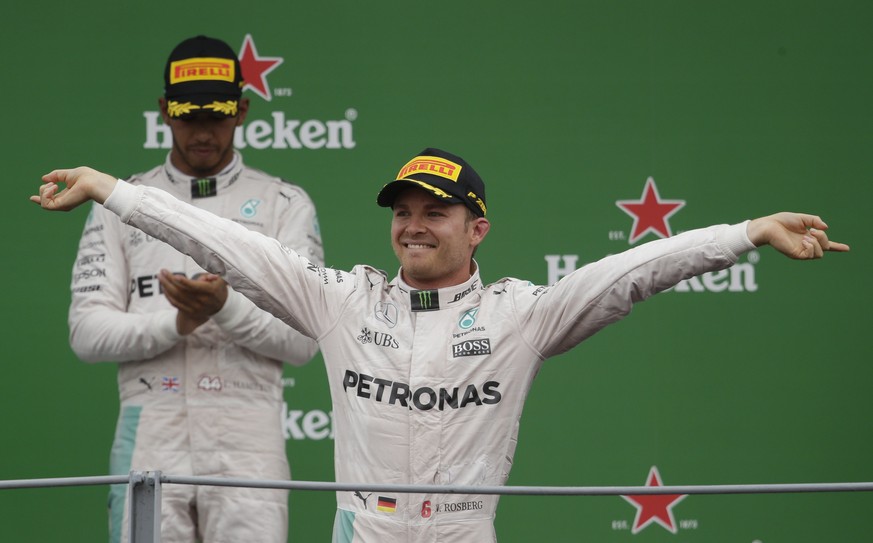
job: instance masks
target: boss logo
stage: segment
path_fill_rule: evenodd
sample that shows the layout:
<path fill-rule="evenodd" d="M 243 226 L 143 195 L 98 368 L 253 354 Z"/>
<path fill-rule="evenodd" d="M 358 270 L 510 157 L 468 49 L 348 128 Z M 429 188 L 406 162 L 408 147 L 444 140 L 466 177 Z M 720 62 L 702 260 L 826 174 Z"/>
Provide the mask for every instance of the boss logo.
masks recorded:
<path fill-rule="evenodd" d="M 468 340 L 453 345 L 452 348 L 453 357 L 474 356 L 491 354 L 490 338 L 485 338 L 483 339 Z"/>

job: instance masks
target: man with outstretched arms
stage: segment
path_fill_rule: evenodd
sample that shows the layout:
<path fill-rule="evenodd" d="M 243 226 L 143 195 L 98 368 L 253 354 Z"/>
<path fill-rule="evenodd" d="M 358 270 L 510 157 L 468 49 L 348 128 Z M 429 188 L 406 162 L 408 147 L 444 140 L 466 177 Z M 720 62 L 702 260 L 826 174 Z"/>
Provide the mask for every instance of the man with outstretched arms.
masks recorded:
<path fill-rule="evenodd" d="M 73 272 L 69 320 L 71 345 L 78 356 L 87 362 L 117 361 L 121 409 L 111 456 L 111 474 L 126 474 L 132 469 L 186 475 L 281 479 L 290 478 L 282 430 L 282 362 L 301 365 L 314 355 L 317 344 L 264 311 L 171 246 L 120 221 L 116 215 L 95 204 L 85 226 Z M 165 70 L 165 95 L 159 102 L 163 118 L 173 133 L 173 146 L 164 164 L 127 180 L 130 187 L 156 187 L 180 199 L 249 230 L 274 237 L 320 265 L 324 257 L 313 204 L 303 189 L 245 165 L 232 145 L 235 128 L 243 123 L 250 103 L 241 97 L 242 73 L 234 51 L 223 41 L 201 36 L 182 41 L 170 54 Z M 182 485 L 163 487 L 163 542 L 287 541 L 287 491 Z M 126 485 L 116 485 L 110 492 L 111 541 L 127 540 Z"/>
<path fill-rule="evenodd" d="M 393 281 L 374 268 L 358 265 L 350 273 L 320 267 L 282 244 L 191 207 L 153 189 L 132 186 L 90 169 L 60 170 L 48 174 L 39 195 L 31 198 L 47 209 L 67 209 L 93 198 L 127 222 L 193 256 L 206 269 L 221 276 L 260 306 L 319 342 L 326 363 L 332 396 L 335 426 L 337 481 L 375 484 L 502 485 L 509 476 L 523 404 L 533 379 L 545 359 L 565 351 L 631 311 L 632 305 L 691 276 L 732 266 L 740 254 L 766 243 L 794 259 L 820 258 L 824 251 L 847 251 L 848 246 L 828 240 L 825 223 L 813 215 L 782 213 L 737 224 L 708 227 L 646 244 L 580 268 L 550 287 L 509 278 L 483 286 L 473 253 L 489 231 L 484 183 L 468 163 L 453 154 L 430 148 L 411 159 L 377 196 L 378 205 L 392 208 L 391 242 L 402 267 Z M 493 523 L 498 497 L 481 495 L 338 492 L 334 542 L 495 542 Z M 66 189 L 59 193 L 57 183 L 66 183 Z"/>

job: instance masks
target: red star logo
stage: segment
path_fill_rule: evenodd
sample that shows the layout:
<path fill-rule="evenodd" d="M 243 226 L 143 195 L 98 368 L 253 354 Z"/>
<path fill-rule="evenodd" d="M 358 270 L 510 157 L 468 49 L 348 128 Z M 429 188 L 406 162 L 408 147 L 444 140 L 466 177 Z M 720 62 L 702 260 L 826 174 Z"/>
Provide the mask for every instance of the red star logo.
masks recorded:
<path fill-rule="evenodd" d="M 631 533 L 636 534 L 653 522 L 656 522 L 669 531 L 675 534 L 678 530 L 672 510 L 674 506 L 684 499 L 688 495 L 664 494 L 649 494 L 645 495 L 622 495 L 621 497 L 636 507 L 637 511 Z M 656 466 L 651 467 L 645 486 L 650 487 L 663 486 L 660 476 Z"/>
<path fill-rule="evenodd" d="M 670 217 L 685 205 L 685 200 L 661 200 L 654 179 L 650 176 L 647 180 L 640 200 L 617 200 L 615 204 L 634 219 L 629 241 L 631 245 L 650 232 L 657 234 L 661 239 L 672 236 L 668 221 Z"/>
<path fill-rule="evenodd" d="M 243 91 L 250 89 L 259 95 L 267 101 L 271 101 L 271 92 L 266 80 L 266 76 L 283 62 L 283 57 L 265 57 L 259 56 L 251 35 L 246 34 L 239 57 L 244 82 Z"/>

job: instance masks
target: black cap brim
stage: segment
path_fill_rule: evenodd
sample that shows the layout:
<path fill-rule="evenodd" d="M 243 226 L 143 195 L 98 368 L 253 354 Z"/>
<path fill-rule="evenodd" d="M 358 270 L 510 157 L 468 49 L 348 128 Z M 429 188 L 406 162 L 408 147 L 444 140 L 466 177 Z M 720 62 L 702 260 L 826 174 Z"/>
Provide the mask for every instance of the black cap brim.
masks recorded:
<path fill-rule="evenodd" d="M 404 190 L 408 188 L 418 188 L 426 190 L 439 200 L 448 203 L 466 203 L 463 199 L 456 196 L 431 183 L 411 178 L 401 179 L 390 182 L 383 186 L 377 197 L 377 204 L 382 207 L 392 207 L 397 196 Z"/>

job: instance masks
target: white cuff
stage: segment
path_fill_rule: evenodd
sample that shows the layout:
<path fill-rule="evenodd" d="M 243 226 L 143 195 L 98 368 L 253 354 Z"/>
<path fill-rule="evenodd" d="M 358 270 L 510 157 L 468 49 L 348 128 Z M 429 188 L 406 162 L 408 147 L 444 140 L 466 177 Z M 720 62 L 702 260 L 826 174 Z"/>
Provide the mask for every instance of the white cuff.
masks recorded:
<path fill-rule="evenodd" d="M 245 317 L 247 313 L 247 299 L 241 294 L 228 287 L 228 296 L 222 308 L 210 318 L 223 330 L 231 330 L 241 322 Z"/>
<path fill-rule="evenodd" d="M 172 345 L 180 341 L 183 337 L 177 330 L 176 320 L 177 310 L 172 309 L 163 311 L 156 315 L 155 322 L 156 326 L 154 333 L 159 344 Z"/>
<path fill-rule="evenodd" d="M 107 197 L 103 205 L 106 209 L 116 214 L 121 218 L 122 222 L 127 223 L 141 200 L 144 186 L 140 185 L 136 186 L 119 179 L 110 195 Z"/>
<path fill-rule="evenodd" d="M 748 237 L 747 230 L 750 220 L 744 222 L 728 226 L 721 230 L 717 235 L 717 241 L 720 247 L 731 257 L 733 261 L 737 260 L 739 256 L 756 248 Z"/>

